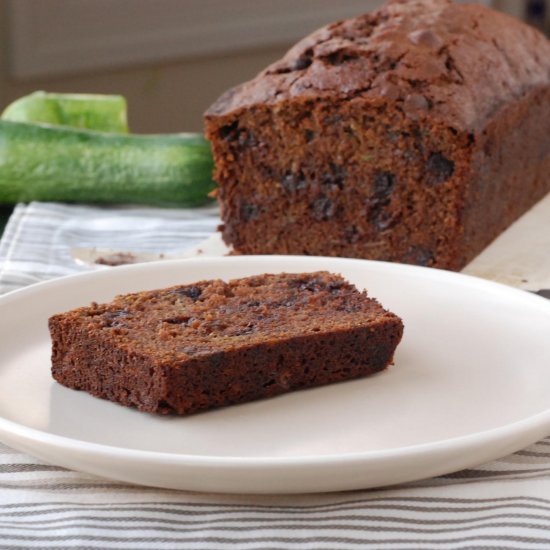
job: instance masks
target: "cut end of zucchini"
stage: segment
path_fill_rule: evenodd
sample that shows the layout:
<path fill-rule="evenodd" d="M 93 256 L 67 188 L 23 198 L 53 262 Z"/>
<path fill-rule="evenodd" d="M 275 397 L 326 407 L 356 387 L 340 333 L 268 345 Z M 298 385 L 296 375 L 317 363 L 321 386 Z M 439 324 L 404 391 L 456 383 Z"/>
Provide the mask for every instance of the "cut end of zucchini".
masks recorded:
<path fill-rule="evenodd" d="M 38 91 L 13 101 L 2 113 L 1 118 L 8 121 L 34 123 L 41 123 L 114 133 L 128 133 L 126 98 L 119 95 L 56 93 Z"/>

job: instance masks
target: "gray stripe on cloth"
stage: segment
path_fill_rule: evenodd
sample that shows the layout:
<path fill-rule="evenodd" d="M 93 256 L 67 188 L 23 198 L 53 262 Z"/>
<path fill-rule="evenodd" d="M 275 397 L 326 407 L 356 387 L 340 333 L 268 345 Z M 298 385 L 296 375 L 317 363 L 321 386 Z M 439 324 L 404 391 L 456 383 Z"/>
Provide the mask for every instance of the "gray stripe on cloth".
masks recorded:
<path fill-rule="evenodd" d="M 341 543 L 350 544 L 378 544 L 386 547 L 397 544 L 416 544 L 426 548 L 438 547 L 451 544 L 463 544 L 469 542 L 497 543 L 502 542 L 527 543 L 550 545 L 550 537 L 532 536 L 496 535 L 477 535 L 461 537 L 449 537 L 433 539 L 423 538 L 386 538 L 382 539 L 372 537 L 320 536 L 316 535 L 298 537 L 282 536 L 260 536 L 240 537 L 218 536 L 192 537 L 168 537 L 164 536 L 144 537 L 115 537 L 104 535 L 68 535 L 63 535 L 43 537 L 28 535 L 12 535 L 4 538 L 3 543 L 7 540 L 37 542 L 48 544 L 65 541 L 129 542 L 138 543 L 194 543 L 237 544 L 247 545 L 252 544 L 271 544 L 275 542 L 293 544 L 305 542 L 314 543 L 337 544 Z"/>
<path fill-rule="evenodd" d="M 404 497 L 389 500 L 383 499 L 364 499 L 344 502 L 336 504 L 296 506 L 259 505 L 197 503 L 190 502 L 169 504 L 162 502 L 136 506 L 132 504 L 120 505 L 100 503 L 81 504 L 72 501 L 36 503 L 27 503 L 4 505 L 0 508 L 3 517 L 26 517 L 65 513 L 69 514 L 78 513 L 78 509 L 112 513 L 119 512 L 166 514 L 177 516 L 195 516 L 208 517 L 211 522 L 217 517 L 226 518 L 238 511 L 240 519 L 245 514 L 254 514 L 260 518 L 269 516 L 270 520 L 278 514 L 284 513 L 287 517 L 300 517 L 306 520 L 311 517 L 350 511 L 369 513 L 387 511 L 403 511 L 411 513 L 442 515 L 451 513 L 455 515 L 475 513 L 474 518 L 480 518 L 480 513 L 501 510 L 508 510 L 510 514 L 517 514 L 513 510 L 532 510 L 550 513 L 550 501 L 538 499 L 503 498 L 497 499 L 472 499 L 467 502 L 457 502 L 453 499 L 442 498 L 437 500 L 417 498 L 411 501 Z M 25 508 L 35 508 L 32 510 L 22 510 Z M 433 519 L 439 523 L 441 519 Z"/>
<path fill-rule="evenodd" d="M 386 530 L 398 533 L 411 533 L 436 534 L 462 532 L 486 527 L 497 528 L 506 528 L 513 527 L 546 530 L 550 529 L 550 522 L 547 517 L 541 516 L 530 517 L 531 521 L 517 521 L 526 518 L 514 516 L 501 516 L 507 521 L 494 521 L 494 517 L 486 519 L 463 521 L 463 525 L 452 524 L 448 526 L 441 526 L 441 522 L 435 527 L 418 527 L 417 525 L 433 525 L 433 523 L 425 523 L 420 520 L 407 522 L 403 526 L 393 525 L 400 520 L 391 520 L 359 516 L 353 520 L 341 518 L 320 518 L 315 522 L 295 519 L 291 522 L 286 518 L 276 518 L 270 519 L 270 528 L 278 530 L 301 530 L 305 528 L 311 528 L 317 531 L 336 530 L 364 531 L 384 523 Z M 151 530 L 151 524 L 155 524 L 154 528 L 172 532 L 176 529 L 172 526 L 177 525 L 177 532 L 194 532 L 198 529 L 207 528 L 212 532 L 219 531 L 242 532 L 260 528 L 262 524 L 255 520 L 247 525 L 242 525 L 240 520 L 235 520 L 236 525 L 231 525 L 226 522 L 219 522 L 216 526 L 209 522 L 187 522 L 180 520 L 145 520 L 141 518 L 136 518 L 132 521 L 124 518 L 110 518 L 96 517 L 89 520 L 97 524 L 83 523 L 79 526 L 89 528 L 104 524 L 104 528 L 117 530 L 124 529 L 131 531 L 140 530 Z M 48 526 L 41 522 L 0 523 L 0 527 L 6 524 L 10 530 L 17 530 L 23 525 L 32 530 L 43 531 L 58 529 L 60 525 L 72 528 L 78 527 L 77 523 L 68 520 Z M 124 522 L 131 525 L 123 527 Z M 113 521 L 116 525 L 107 525 Z M 85 518 L 78 518 L 79 523 Z"/>
<path fill-rule="evenodd" d="M 39 472 L 54 471 L 65 471 L 66 469 L 61 467 L 49 465 L 41 464 L 5 464 L 0 466 L 0 474 L 10 473 L 29 472 Z"/>

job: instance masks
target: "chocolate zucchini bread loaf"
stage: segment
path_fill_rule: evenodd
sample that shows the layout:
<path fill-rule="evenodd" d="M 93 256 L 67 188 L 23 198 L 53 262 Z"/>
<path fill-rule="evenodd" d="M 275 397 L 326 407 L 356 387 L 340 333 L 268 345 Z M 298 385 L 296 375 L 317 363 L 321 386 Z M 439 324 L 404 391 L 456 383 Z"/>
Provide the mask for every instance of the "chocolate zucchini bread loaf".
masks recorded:
<path fill-rule="evenodd" d="M 263 275 L 225 282 L 216 280 L 120 296 L 109 304 L 95 304 L 51 317 L 49 323 L 52 342 L 52 375 L 59 383 L 74 389 L 84 390 L 96 396 L 149 412 L 187 414 L 206 409 L 273 396 L 284 392 L 356 378 L 382 370 L 392 361 L 394 351 L 402 336 L 403 324 L 398 317 L 339 276 L 323 272 L 306 274 Z"/>
<path fill-rule="evenodd" d="M 377 12 L 329 25 L 296 44 L 283 59 L 264 70 L 256 78 L 225 93 L 205 114 L 206 133 L 213 145 L 222 214 L 223 239 L 238 253 L 299 254 L 359 257 L 417 264 L 459 270 L 510 224 L 550 190 L 550 43 L 543 35 L 518 20 L 479 5 L 455 5 L 446 0 L 390 1 Z"/>

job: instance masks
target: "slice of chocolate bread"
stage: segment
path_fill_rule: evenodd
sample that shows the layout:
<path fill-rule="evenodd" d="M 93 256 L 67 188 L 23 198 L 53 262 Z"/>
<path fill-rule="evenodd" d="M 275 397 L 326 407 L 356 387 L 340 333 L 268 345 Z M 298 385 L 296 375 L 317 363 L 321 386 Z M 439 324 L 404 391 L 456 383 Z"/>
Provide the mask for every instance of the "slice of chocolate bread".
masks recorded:
<path fill-rule="evenodd" d="M 520 21 L 477 4 L 454 4 L 447 0 L 394 0 L 371 14 L 331 24 L 299 42 L 286 56 L 249 81 L 225 93 L 205 114 L 206 133 L 213 146 L 223 223 L 223 239 L 239 253 L 344 256 L 403 262 L 458 270 L 471 260 L 501 232 L 550 190 L 550 42 L 539 32 Z"/>
<path fill-rule="evenodd" d="M 52 341 L 52 375 L 59 383 L 74 389 L 84 390 L 96 396 L 149 412 L 187 414 L 207 409 L 273 396 L 284 392 L 356 378 L 382 370 L 392 362 L 394 351 L 402 336 L 403 324 L 398 317 L 339 276 L 323 272 L 298 274 L 262 275 L 225 282 L 217 280 L 119 296 L 108 304 L 95 304 L 50 317 L 49 325 Z"/>

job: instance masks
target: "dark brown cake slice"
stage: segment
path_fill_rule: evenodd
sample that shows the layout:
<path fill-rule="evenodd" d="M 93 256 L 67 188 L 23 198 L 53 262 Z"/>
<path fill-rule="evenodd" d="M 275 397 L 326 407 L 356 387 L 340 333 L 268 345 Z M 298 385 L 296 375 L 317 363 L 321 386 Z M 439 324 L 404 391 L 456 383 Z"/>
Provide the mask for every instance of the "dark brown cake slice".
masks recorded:
<path fill-rule="evenodd" d="M 265 69 L 256 78 L 225 93 L 205 114 L 206 133 L 212 143 L 222 212 L 224 240 L 240 254 L 289 254 L 356 257 L 409 263 L 458 270 L 475 257 L 493 239 L 550 190 L 550 43 L 542 34 L 519 20 L 477 4 L 454 4 L 448 0 L 394 0 L 373 13 L 328 25 L 299 42 L 284 58 Z"/>
<path fill-rule="evenodd" d="M 382 370 L 392 362 L 394 351 L 402 336 L 403 324 L 398 317 L 339 276 L 324 272 L 298 274 L 263 275 L 224 282 L 220 280 L 202 281 L 195 284 L 118 296 L 109 304 L 96 304 L 53 316 L 49 321 L 52 343 L 52 375 L 63 385 L 148 412 L 187 414 L 202 410 L 273 396 L 284 392 L 356 378 Z"/>

